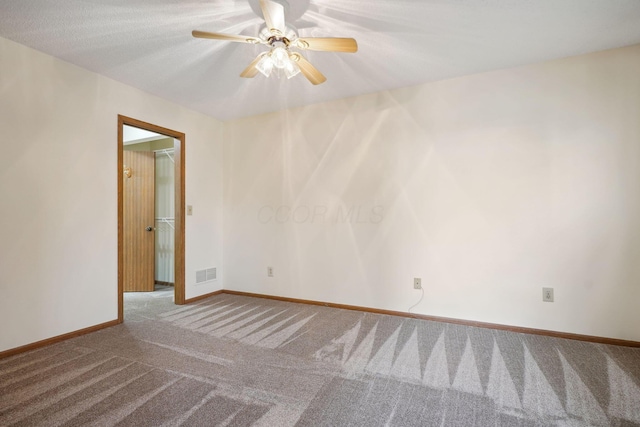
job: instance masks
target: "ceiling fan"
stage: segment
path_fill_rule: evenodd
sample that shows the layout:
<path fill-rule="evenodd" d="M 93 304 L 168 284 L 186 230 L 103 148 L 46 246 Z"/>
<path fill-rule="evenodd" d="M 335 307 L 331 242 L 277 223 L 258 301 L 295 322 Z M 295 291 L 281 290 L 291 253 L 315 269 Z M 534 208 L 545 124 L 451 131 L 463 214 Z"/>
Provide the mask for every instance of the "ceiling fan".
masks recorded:
<path fill-rule="evenodd" d="M 254 78 L 259 72 L 268 77 L 275 70 L 277 74 L 284 74 L 288 79 L 301 72 L 312 84 L 317 85 L 326 81 L 326 77 L 299 53 L 290 49 L 295 48 L 305 50 L 343 52 L 353 53 L 357 51 L 357 42 L 354 38 L 316 37 L 300 38 L 293 27 L 285 23 L 285 0 L 259 0 L 266 26 L 260 33 L 258 37 L 207 32 L 196 30 L 192 31 L 192 35 L 197 38 L 203 38 L 269 46 L 269 51 L 260 53 L 239 76 L 247 78 Z"/>

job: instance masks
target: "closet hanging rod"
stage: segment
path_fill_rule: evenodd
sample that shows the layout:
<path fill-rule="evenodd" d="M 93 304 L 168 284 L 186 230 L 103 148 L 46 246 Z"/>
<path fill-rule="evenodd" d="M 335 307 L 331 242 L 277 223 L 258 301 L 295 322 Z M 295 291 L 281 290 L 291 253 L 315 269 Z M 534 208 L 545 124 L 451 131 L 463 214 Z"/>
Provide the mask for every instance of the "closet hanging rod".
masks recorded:
<path fill-rule="evenodd" d="M 157 154 L 164 154 L 169 158 L 172 163 L 175 163 L 174 159 L 172 156 L 173 152 L 174 154 L 174 150 L 175 149 L 172 148 L 168 149 L 154 150 L 153 152 Z"/>
<path fill-rule="evenodd" d="M 170 227 L 175 230 L 175 228 L 173 224 L 171 223 L 175 220 L 172 218 L 156 218 L 156 221 L 158 221 L 162 222 L 166 224 Z"/>

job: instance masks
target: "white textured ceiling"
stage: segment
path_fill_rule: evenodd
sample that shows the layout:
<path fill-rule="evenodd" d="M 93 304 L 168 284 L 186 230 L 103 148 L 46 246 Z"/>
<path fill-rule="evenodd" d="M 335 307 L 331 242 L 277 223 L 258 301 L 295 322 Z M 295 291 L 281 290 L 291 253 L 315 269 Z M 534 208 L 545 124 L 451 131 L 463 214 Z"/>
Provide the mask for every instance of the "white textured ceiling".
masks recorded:
<path fill-rule="evenodd" d="M 640 43 L 640 0 L 290 0 L 289 19 L 299 30 L 300 36 L 354 37 L 359 45 L 358 53 L 307 52 L 303 54 L 329 79 L 323 85 L 313 86 L 301 74 L 290 80 L 258 76 L 253 79 L 240 79 L 239 74 L 264 47 L 244 44 L 192 38 L 192 29 L 256 36 L 264 23 L 253 0 L 0 0 L 0 36 L 7 38 L 216 118 L 226 120 L 361 94 L 381 91 L 459 76 Z"/>

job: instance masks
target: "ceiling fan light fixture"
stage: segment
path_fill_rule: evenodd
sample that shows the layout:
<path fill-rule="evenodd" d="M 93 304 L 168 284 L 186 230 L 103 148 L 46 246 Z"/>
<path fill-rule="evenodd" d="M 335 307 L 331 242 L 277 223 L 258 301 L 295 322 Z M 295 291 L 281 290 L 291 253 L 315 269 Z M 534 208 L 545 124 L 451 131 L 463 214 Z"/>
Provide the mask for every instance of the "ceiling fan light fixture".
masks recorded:
<path fill-rule="evenodd" d="M 289 79 L 300 73 L 300 69 L 293 58 L 291 57 L 287 47 L 277 46 L 271 49 L 268 53 L 264 54 L 254 67 L 267 78 L 273 73 L 274 69 L 278 78 L 283 74 Z"/>

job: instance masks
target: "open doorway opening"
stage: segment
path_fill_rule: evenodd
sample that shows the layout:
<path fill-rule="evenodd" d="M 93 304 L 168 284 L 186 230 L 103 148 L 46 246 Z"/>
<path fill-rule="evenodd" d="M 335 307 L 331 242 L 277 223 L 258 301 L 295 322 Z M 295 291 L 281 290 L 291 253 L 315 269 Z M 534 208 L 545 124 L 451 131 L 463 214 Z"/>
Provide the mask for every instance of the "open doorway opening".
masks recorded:
<path fill-rule="evenodd" d="M 184 243 L 185 239 L 184 212 L 184 134 L 179 132 L 123 116 L 118 117 L 118 321 L 124 321 L 124 292 L 151 292 L 158 288 L 165 292 L 173 285 L 174 303 L 184 304 Z"/>

